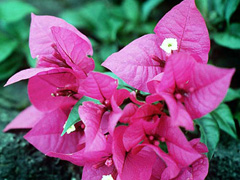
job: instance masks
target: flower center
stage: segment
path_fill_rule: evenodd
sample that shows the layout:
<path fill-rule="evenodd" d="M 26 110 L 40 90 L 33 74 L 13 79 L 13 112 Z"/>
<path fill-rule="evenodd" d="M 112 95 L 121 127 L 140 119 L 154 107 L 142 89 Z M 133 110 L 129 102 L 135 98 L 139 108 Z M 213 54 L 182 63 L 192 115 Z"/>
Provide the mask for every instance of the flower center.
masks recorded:
<path fill-rule="evenodd" d="M 111 174 L 107 175 L 103 175 L 101 180 L 114 180 Z"/>
<path fill-rule="evenodd" d="M 65 85 L 65 87 L 57 87 L 57 90 L 55 92 L 51 93 L 51 96 L 56 97 L 63 96 L 70 97 L 74 97 L 75 94 L 77 94 L 77 89 L 76 91 L 77 87 L 74 85 L 69 84 Z"/>
<path fill-rule="evenodd" d="M 162 49 L 168 54 L 170 54 L 173 52 L 171 51 L 178 50 L 177 41 L 177 39 L 173 38 L 165 38 L 160 47 Z"/>

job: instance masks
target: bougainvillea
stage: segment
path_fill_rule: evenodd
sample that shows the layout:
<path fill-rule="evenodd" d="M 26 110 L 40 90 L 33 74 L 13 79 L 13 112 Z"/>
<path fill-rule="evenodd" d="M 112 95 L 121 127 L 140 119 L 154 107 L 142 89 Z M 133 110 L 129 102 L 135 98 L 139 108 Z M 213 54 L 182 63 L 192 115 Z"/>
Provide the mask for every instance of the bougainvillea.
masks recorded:
<path fill-rule="evenodd" d="M 194 0 L 184 0 L 165 15 L 157 24 L 154 30 L 155 34 L 148 34 L 135 40 L 121 50 L 109 56 L 103 65 L 125 81 L 131 88 L 121 89 L 118 80 L 105 74 L 93 72 L 94 62 L 92 58 L 93 51 L 89 39 L 75 28 L 63 20 L 49 16 L 40 16 L 32 15 L 32 21 L 30 31 L 30 48 L 32 57 L 37 59 L 37 67 L 21 71 L 10 78 L 6 85 L 9 85 L 23 79 L 29 79 L 28 90 L 31 106 L 25 110 L 5 128 L 5 132 L 11 129 L 26 128 L 31 130 L 25 135 L 25 139 L 46 155 L 69 161 L 78 166 L 83 166 L 82 179 L 90 180 L 144 180 L 193 179 L 200 180 L 206 177 L 208 170 L 208 160 L 205 154 L 208 150 L 206 146 L 197 139 L 188 140 L 183 131 L 194 131 L 194 119 L 202 117 L 216 108 L 224 97 L 230 84 L 234 69 L 218 68 L 207 64 L 210 45 L 209 36 L 204 20 L 195 5 Z"/>

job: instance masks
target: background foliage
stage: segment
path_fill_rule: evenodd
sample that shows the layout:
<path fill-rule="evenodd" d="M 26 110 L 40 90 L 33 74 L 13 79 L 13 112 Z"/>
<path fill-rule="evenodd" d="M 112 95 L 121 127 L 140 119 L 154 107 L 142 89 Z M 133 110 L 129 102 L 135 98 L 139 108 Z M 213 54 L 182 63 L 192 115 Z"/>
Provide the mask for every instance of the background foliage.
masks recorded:
<path fill-rule="evenodd" d="M 2 88 L 3 85 L 10 76 L 21 69 L 29 67 L 34 67 L 36 61 L 31 58 L 28 46 L 28 42 L 30 19 L 31 12 L 41 15 L 52 15 L 60 17 L 72 24 L 89 37 L 93 45 L 94 51 L 94 58 L 96 65 L 95 71 L 105 72 L 107 70 L 99 65 L 111 54 L 117 51 L 135 39 L 147 33 L 152 33 L 155 26 L 162 16 L 182 0 L 139 0 L 102 0 L 98 1 L 76 0 L 44 0 L 40 1 L 36 0 L 1 0 L 0 5 L 0 123 L 0 130 L 22 110 L 28 106 L 29 102 L 27 97 L 26 82 L 19 83 L 6 88 Z M 211 41 L 211 49 L 209 57 L 209 63 L 222 67 L 236 67 L 236 72 L 233 78 L 231 86 L 226 97 L 220 106 L 216 110 L 204 117 L 195 121 L 197 131 L 186 134 L 190 137 L 198 137 L 201 131 L 201 139 L 209 148 L 208 158 L 211 159 L 208 179 L 240 179 L 240 145 L 239 141 L 240 131 L 239 125 L 240 119 L 240 86 L 239 82 L 240 76 L 240 0 L 196 0 L 199 9 L 204 17 L 209 30 Z M 4 134 L 0 131 L 0 179 L 80 179 L 81 168 L 74 166 L 69 163 L 46 157 L 37 151 L 22 138 L 23 132 L 19 132 Z"/>

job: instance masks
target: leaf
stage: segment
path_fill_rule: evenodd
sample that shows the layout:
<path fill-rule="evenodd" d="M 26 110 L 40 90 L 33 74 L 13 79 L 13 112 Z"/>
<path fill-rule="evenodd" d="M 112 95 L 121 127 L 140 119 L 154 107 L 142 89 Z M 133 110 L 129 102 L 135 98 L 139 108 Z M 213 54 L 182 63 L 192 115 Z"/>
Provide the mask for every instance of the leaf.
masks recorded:
<path fill-rule="evenodd" d="M 230 21 L 230 19 L 232 15 L 236 10 L 240 2 L 240 0 L 228 0 L 226 1 L 225 12 L 225 18 L 228 24 Z"/>
<path fill-rule="evenodd" d="M 124 0 L 122 6 L 124 12 L 127 19 L 133 22 L 137 22 L 138 19 L 140 15 L 140 11 L 138 1 L 134 0 Z"/>
<path fill-rule="evenodd" d="M 11 23 L 17 21 L 21 19 L 32 12 L 37 12 L 37 9 L 29 4 L 21 1 L 17 1 L 13 0 L 15 1 L 9 1 L 1 2 L 0 5 L 0 19 L 8 23 Z"/>
<path fill-rule="evenodd" d="M 240 89 L 234 90 L 236 89 L 229 88 L 227 92 L 227 94 L 224 99 L 223 102 L 227 102 L 232 101 L 236 99 L 240 99 Z"/>
<path fill-rule="evenodd" d="M 87 101 L 91 101 L 97 104 L 101 104 L 100 103 L 98 100 L 85 96 L 83 96 L 74 106 L 71 111 L 66 122 L 64 129 L 61 135 L 62 137 L 65 134 L 70 127 L 80 121 L 81 121 L 80 117 L 79 116 L 78 109 L 80 105 L 82 105 L 83 102 Z"/>
<path fill-rule="evenodd" d="M 107 11 L 106 4 L 105 6 L 104 2 L 96 1 L 94 2 L 93 2 L 85 4 L 79 8 L 71 9 L 63 12 L 60 16 L 61 17 L 67 21 L 75 26 L 80 27 L 95 28 L 105 22 L 107 18 L 103 18 L 106 16 Z M 101 22 L 100 24 L 98 23 Z"/>
<path fill-rule="evenodd" d="M 237 136 L 235 124 L 230 108 L 225 104 L 220 104 L 218 108 L 212 112 L 210 113 L 214 119 L 215 119 L 218 124 L 220 129 L 224 131 L 231 136 L 236 139 L 237 139 Z"/>
<path fill-rule="evenodd" d="M 219 141 L 220 135 L 219 127 L 216 121 L 215 121 L 209 114 L 199 119 L 195 120 L 200 127 L 201 137 L 201 142 L 202 142 L 208 147 L 208 151 L 207 156 L 209 159 L 209 161 L 212 157 L 216 147 Z"/>
<path fill-rule="evenodd" d="M 197 6 L 197 7 L 201 13 L 204 17 L 207 17 L 208 11 L 208 0 L 197 0 L 195 1 Z"/>
<path fill-rule="evenodd" d="M 102 62 L 109 56 L 117 51 L 118 49 L 116 44 L 109 44 L 111 45 L 105 44 L 104 46 L 104 44 L 99 48 L 101 48 L 99 54 L 100 57 Z"/>
<path fill-rule="evenodd" d="M 10 39 L 3 34 L 0 34 L 0 53 L 1 51 L 0 56 L 0 62 L 1 62 L 7 58 L 14 50 L 17 46 L 18 42 L 16 40 L 12 39 Z"/>
<path fill-rule="evenodd" d="M 236 36 L 233 35 L 228 32 L 224 32 L 220 33 L 217 33 L 213 34 L 213 38 L 216 43 L 222 46 L 232 49 L 240 49 L 240 37 Z"/>
<path fill-rule="evenodd" d="M 27 61 L 28 65 L 31 67 L 36 67 L 37 60 L 32 58 L 31 53 L 30 55 L 30 50 L 28 44 L 25 44 L 23 48 L 23 50 L 25 54 Z"/>
<path fill-rule="evenodd" d="M 235 36 L 236 36 L 240 37 L 240 23 L 233 23 L 230 25 L 229 32 L 229 33 Z"/>
<path fill-rule="evenodd" d="M 143 21 L 146 21 L 148 17 L 149 16 L 151 11 L 165 0 L 149 0 L 145 2 L 144 2 L 142 6 L 142 12 L 141 16 Z"/>
<path fill-rule="evenodd" d="M 8 78 L 12 75 L 18 70 L 21 65 L 22 64 L 18 62 L 22 60 L 22 56 L 18 54 L 19 55 L 15 55 L 0 63 L 0 80 L 3 80 Z"/>

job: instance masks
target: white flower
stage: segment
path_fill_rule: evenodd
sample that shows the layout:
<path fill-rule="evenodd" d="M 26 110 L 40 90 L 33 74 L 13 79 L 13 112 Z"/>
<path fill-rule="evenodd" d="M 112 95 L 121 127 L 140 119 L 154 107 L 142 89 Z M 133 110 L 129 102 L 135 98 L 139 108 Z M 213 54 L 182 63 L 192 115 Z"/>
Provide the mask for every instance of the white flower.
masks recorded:
<path fill-rule="evenodd" d="M 172 49 L 173 50 L 177 50 L 178 48 L 177 43 L 177 39 L 173 38 L 165 38 L 164 41 L 163 41 L 161 46 L 159 47 L 169 54 L 171 54 Z"/>
<path fill-rule="evenodd" d="M 111 175 L 111 174 L 107 175 L 103 175 L 101 180 L 114 180 L 112 176 Z"/>
<path fill-rule="evenodd" d="M 72 126 L 68 128 L 67 133 L 68 134 L 69 134 L 77 129 L 75 127 L 73 124 Z M 66 124 L 66 122 L 63 127 L 63 130 L 65 128 Z"/>

